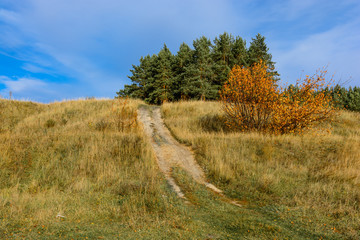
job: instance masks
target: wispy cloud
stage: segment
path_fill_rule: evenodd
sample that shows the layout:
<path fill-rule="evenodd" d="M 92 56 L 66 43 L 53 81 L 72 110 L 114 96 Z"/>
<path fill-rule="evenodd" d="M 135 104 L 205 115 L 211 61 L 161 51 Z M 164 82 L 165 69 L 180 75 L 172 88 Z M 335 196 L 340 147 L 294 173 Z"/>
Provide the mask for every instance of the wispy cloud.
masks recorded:
<path fill-rule="evenodd" d="M 48 85 L 44 82 L 40 80 L 35 79 L 23 78 L 13 80 L 5 76 L 0 76 L 0 83 L 4 84 L 5 86 L 5 91 L 11 91 L 15 93 L 20 93 L 26 91 L 38 90 L 40 88 L 42 89 Z"/>
<path fill-rule="evenodd" d="M 322 0 L 309 0 L 299 1 L 295 0 L 285 1 L 276 0 L 268 4 L 261 3 L 253 4 L 254 11 L 249 11 L 248 17 L 254 19 L 256 15 L 260 17 L 255 21 L 254 28 L 267 37 L 267 43 L 273 56 L 278 71 L 281 75 L 283 81 L 292 83 L 305 74 L 313 74 L 318 69 L 328 65 L 329 78 L 333 73 L 336 80 L 341 78 L 344 81 L 352 78 L 351 85 L 360 85 L 360 72 L 357 66 L 360 52 L 360 16 L 360 2 L 355 0 L 334 1 Z"/>
<path fill-rule="evenodd" d="M 57 100 L 61 100 L 65 98 L 74 98 L 74 87 L 79 87 L 76 83 L 71 85 L 64 83 L 59 83 L 51 82 L 34 78 L 28 78 L 24 77 L 16 78 L 18 77 L 11 78 L 4 76 L 0 76 L 0 85 L 4 86 L 0 91 L 0 95 L 3 97 L 8 97 L 11 91 L 13 99 L 23 99 L 42 102 L 47 102 Z"/>
<path fill-rule="evenodd" d="M 66 1 L 26 0 L 22 6 L 14 4 L 12 10 L 0 9 L 0 20 L 5 24 L 0 24 L 0 33 L 3 37 L 1 42 L 3 51 L 25 62 L 23 69 L 37 73 L 47 73 L 51 72 L 71 78 L 76 79 L 85 85 L 77 91 L 79 95 L 85 89 L 101 95 L 112 95 L 128 81 L 126 77 L 132 64 L 136 64 L 140 56 L 158 52 L 165 41 L 174 52 L 183 40 L 191 44 L 193 39 L 202 35 L 214 36 L 226 30 L 230 32 L 235 31 L 238 18 L 228 2 L 217 0 L 183 1 L 173 1 L 159 0 L 150 2 L 143 0 L 132 3 L 125 1 L 112 0 L 98 1 L 92 0 Z"/>
<path fill-rule="evenodd" d="M 46 88 L 56 90 L 55 85 L 67 84 L 72 88 L 60 87 L 65 97 L 98 96 L 112 97 L 128 81 L 127 76 L 132 64 L 137 64 L 140 56 L 157 53 L 165 42 L 175 54 L 179 45 L 184 41 L 191 45 L 194 39 L 203 35 L 213 38 L 224 31 L 245 37 L 248 41 L 259 32 L 267 37 L 267 42 L 283 78 L 293 79 L 298 76 L 301 70 L 311 71 L 315 68 L 328 64 L 336 71 L 360 80 L 360 74 L 355 64 L 359 51 L 359 18 L 360 4 L 358 0 L 330 1 L 321 0 L 285 1 L 278 0 L 272 1 L 248 0 L 241 1 L 229 0 L 176 0 L 172 1 L 162 0 L 147 1 L 99 0 L 26 0 L 20 1 L 3 0 L 0 4 L 0 53 L 14 58 L 21 62 L 20 68 L 28 74 L 12 74 L 19 77 L 11 77 L 11 81 L 18 81 L 22 79 L 37 79 L 47 85 L 36 85 L 49 100 L 54 98 L 46 92 Z M 54 96 L 62 94 L 55 91 Z"/>
<path fill-rule="evenodd" d="M 358 68 L 360 52 L 360 32 L 354 29 L 360 29 L 360 21 L 356 21 L 343 25 L 341 25 L 327 31 L 311 35 L 304 39 L 295 42 L 291 48 L 283 50 L 274 51 L 275 61 L 277 61 L 277 66 L 284 80 L 292 82 L 301 76 L 303 70 L 304 72 L 309 75 L 315 72 L 316 69 L 327 66 L 330 75 L 335 74 L 335 78 L 345 80 L 352 78 L 352 84 L 360 85 L 360 69 Z"/>

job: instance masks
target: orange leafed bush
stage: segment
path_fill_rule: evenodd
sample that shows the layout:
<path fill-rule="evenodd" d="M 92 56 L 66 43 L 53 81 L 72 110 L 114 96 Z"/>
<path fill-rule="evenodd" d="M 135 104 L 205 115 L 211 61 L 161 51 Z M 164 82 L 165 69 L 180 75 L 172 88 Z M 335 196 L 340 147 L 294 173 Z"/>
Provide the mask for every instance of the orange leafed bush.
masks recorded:
<path fill-rule="evenodd" d="M 333 116 L 334 112 L 331 101 L 331 97 L 325 94 L 322 90 L 325 85 L 325 77 L 326 71 L 320 71 L 318 74 L 311 77 L 307 76 L 302 82 L 298 82 L 296 86 L 285 90 L 279 87 L 263 61 L 261 61 L 248 68 L 235 66 L 230 73 L 228 81 L 225 84 L 220 94 L 223 107 L 228 119 L 227 124 L 232 128 L 243 130 L 253 130 L 273 133 L 278 134 L 301 132 L 325 120 L 329 119 Z"/>

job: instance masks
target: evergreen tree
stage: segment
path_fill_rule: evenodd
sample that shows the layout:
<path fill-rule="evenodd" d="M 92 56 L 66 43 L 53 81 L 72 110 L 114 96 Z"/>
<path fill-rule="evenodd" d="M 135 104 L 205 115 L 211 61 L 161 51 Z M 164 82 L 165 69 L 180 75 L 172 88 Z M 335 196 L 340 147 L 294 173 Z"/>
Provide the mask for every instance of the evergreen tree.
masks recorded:
<path fill-rule="evenodd" d="M 333 99 L 335 106 L 339 108 L 346 109 L 352 111 L 360 111 L 360 88 L 358 87 L 349 87 L 349 89 L 344 88 L 346 87 L 341 87 L 337 85 L 329 91 Z"/>
<path fill-rule="evenodd" d="M 212 68 L 215 74 L 215 78 L 212 83 L 217 90 L 220 90 L 223 85 L 227 80 L 228 79 L 228 75 L 231 69 L 231 64 L 233 61 L 232 51 L 232 47 L 234 43 L 234 38 L 226 32 L 220 35 L 219 34 L 219 38 L 215 37 L 214 43 L 212 57 L 214 63 Z"/>
<path fill-rule="evenodd" d="M 354 103 L 353 107 L 354 106 L 352 110 L 355 111 L 356 111 L 360 112 L 360 87 L 354 87 L 353 90 L 353 105 Z"/>
<path fill-rule="evenodd" d="M 132 74 L 132 76 L 128 76 L 129 79 L 131 79 L 132 83 L 131 85 L 125 85 L 123 90 L 121 90 L 117 93 L 119 97 L 123 97 L 127 96 L 132 98 L 136 98 L 145 99 L 147 94 L 145 90 L 145 86 L 148 81 L 151 81 L 151 75 L 153 75 L 149 72 L 150 68 L 150 63 L 152 58 L 148 55 L 145 57 L 141 57 L 140 60 L 140 66 L 132 65 L 133 69 L 129 70 Z"/>
<path fill-rule="evenodd" d="M 155 70 L 153 76 L 154 78 L 152 91 L 150 91 L 148 98 L 144 99 L 148 102 L 154 104 L 160 104 L 165 101 L 173 101 L 173 95 L 171 91 L 172 89 L 172 82 L 173 78 L 172 69 L 173 55 L 167 47 L 165 43 L 164 46 L 158 54 L 156 60 L 153 64 Z"/>
<path fill-rule="evenodd" d="M 341 86 L 337 84 L 332 90 L 332 97 L 334 101 L 336 107 L 340 108 L 344 108 L 346 106 L 347 102 L 346 97 L 347 99 L 347 92 L 345 88 L 343 87 L 339 87 Z"/>
<path fill-rule="evenodd" d="M 156 55 L 141 57 L 139 66 L 133 65 L 131 71 L 132 75 L 128 76 L 133 84 L 123 86 L 125 88 L 116 93 L 119 97 L 128 96 L 134 98 L 140 98 L 151 104 L 159 104 L 165 101 L 175 101 L 182 98 L 189 99 L 201 99 L 214 100 L 218 98 L 219 91 L 228 77 L 229 72 L 234 65 L 238 65 L 247 67 L 261 59 L 271 68 L 274 78 L 278 75 L 274 68 L 274 62 L 271 61 L 272 56 L 268 53 L 268 49 L 265 43 L 265 38 L 259 34 L 251 42 L 249 49 L 246 48 L 246 42 L 240 37 L 235 38 L 228 33 L 224 32 L 212 42 L 204 36 L 193 41 L 194 51 L 186 43 L 182 43 L 176 56 L 173 56 L 165 44 L 161 51 Z M 349 96 L 345 94 L 340 100 L 349 104 L 349 98 L 356 100 L 358 91 L 352 90 L 353 91 Z M 358 101 L 351 99 L 351 103 Z"/>
<path fill-rule="evenodd" d="M 128 97 L 135 98 L 141 98 L 137 96 L 137 93 L 142 90 L 137 84 L 134 83 L 130 85 L 124 85 L 124 89 L 120 89 L 119 92 L 116 92 L 117 95 L 116 98 Z"/>
<path fill-rule="evenodd" d="M 232 49 L 231 50 L 232 56 L 230 64 L 230 65 L 232 69 L 235 65 L 242 66 L 249 66 L 248 62 L 247 61 L 247 54 L 246 41 L 242 39 L 242 38 L 238 36 L 232 45 Z"/>
<path fill-rule="evenodd" d="M 212 82 L 214 78 L 214 74 L 212 70 L 213 62 L 211 54 L 211 49 L 212 45 L 210 40 L 203 36 L 199 39 L 193 40 L 194 52 L 192 62 L 186 69 L 186 74 L 188 78 L 186 83 L 188 86 L 187 90 L 190 91 L 184 93 L 192 98 L 199 99 L 215 99 L 217 94 L 217 89 L 213 87 Z"/>
<path fill-rule="evenodd" d="M 269 49 L 266 44 L 265 41 L 265 37 L 258 33 L 255 38 L 253 38 L 249 48 L 248 51 L 248 58 L 247 62 L 249 66 L 253 65 L 254 63 L 259 61 L 261 59 L 264 61 L 269 68 L 272 73 L 274 77 L 279 76 L 279 75 L 275 70 L 275 62 L 272 61 L 272 56 L 269 52 L 268 54 Z"/>
<path fill-rule="evenodd" d="M 189 87 L 187 84 L 187 77 L 186 70 L 189 66 L 192 60 L 193 55 L 193 51 L 192 50 L 186 43 L 182 43 L 177 54 L 174 59 L 173 70 L 173 91 L 172 89 L 174 100 L 187 99 L 191 97 L 187 95 L 190 91 Z"/>
<path fill-rule="evenodd" d="M 157 73 L 158 56 L 154 54 L 152 56 L 148 56 L 146 61 L 143 67 L 144 67 L 144 80 L 143 89 L 144 94 L 142 99 L 146 101 L 148 103 L 153 103 L 152 100 L 153 96 L 152 96 L 154 91 L 156 91 L 158 87 L 156 83 L 156 79 L 155 77 Z"/>
<path fill-rule="evenodd" d="M 350 110 L 351 111 L 360 111 L 360 89 L 357 87 L 351 88 L 353 87 L 349 87 L 349 89 L 347 93 L 347 98 L 346 109 Z"/>

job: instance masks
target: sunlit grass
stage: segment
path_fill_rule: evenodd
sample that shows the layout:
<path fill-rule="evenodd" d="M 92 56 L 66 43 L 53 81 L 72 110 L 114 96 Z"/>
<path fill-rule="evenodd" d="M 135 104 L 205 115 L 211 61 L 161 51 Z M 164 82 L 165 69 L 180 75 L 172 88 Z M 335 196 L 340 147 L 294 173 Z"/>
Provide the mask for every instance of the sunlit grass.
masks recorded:
<path fill-rule="evenodd" d="M 222 116 L 221 105 L 215 102 L 181 102 L 164 104 L 162 110 L 166 124 L 177 139 L 191 146 L 194 150 L 198 161 L 205 170 L 210 181 L 220 186 L 226 193 L 230 197 L 248 202 L 249 208 L 255 208 L 259 211 L 270 211 L 266 214 L 280 214 L 281 210 L 286 209 L 283 221 L 289 221 L 290 225 L 297 224 L 300 229 L 322 235 L 355 238 L 359 238 L 360 216 L 359 202 L 360 198 L 360 114 L 344 111 L 339 113 L 338 118 L 332 122 L 332 134 L 327 134 L 322 130 L 310 132 L 300 136 L 292 135 L 273 136 L 256 133 L 246 133 L 228 132 L 225 125 L 219 120 Z M 203 121 L 211 122 L 212 128 L 204 127 Z"/>
<path fill-rule="evenodd" d="M 2 122 L 0 149 L 0 236 L 19 238 L 26 237 L 37 239 L 38 234 L 52 238 L 56 236 L 79 237 L 116 236 L 120 233 L 132 232 L 137 229 L 148 228 L 155 229 L 170 220 L 169 216 L 181 211 L 173 207 L 175 199 L 172 193 L 168 191 L 166 184 L 158 169 L 150 146 L 144 136 L 140 125 L 134 125 L 122 131 L 115 129 L 112 105 L 117 101 L 78 100 L 74 101 L 53 103 L 48 105 L 10 101 L 1 101 L 2 109 L 1 117 L 6 120 Z M 128 105 L 136 111 L 139 102 L 131 101 Z"/>
<path fill-rule="evenodd" d="M 238 199 L 245 207 L 240 208 L 229 204 L 220 197 L 195 182 L 180 168 L 173 168 L 173 176 L 191 203 L 187 204 L 173 193 L 158 168 L 149 140 L 144 135 L 141 123 L 137 123 L 123 129 L 117 127 L 117 115 L 113 113 L 119 101 L 87 99 L 43 104 L 25 102 L 0 100 L 0 238 L 11 239 L 184 239 L 318 239 L 322 237 L 330 239 L 358 238 L 359 226 L 359 137 L 360 123 L 359 114 L 342 112 L 333 124 L 333 134 L 312 133 L 302 136 L 287 135 L 274 137 L 253 133 L 231 133 L 221 122 L 222 113 L 218 102 L 189 102 L 164 105 L 162 109 L 167 124 L 178 139 L 192 147 L 198 160 L 211 182 L 222 188 L 228 197 Z M 136 111 L 140 101 L 129 101 L 130 111 Z"/>

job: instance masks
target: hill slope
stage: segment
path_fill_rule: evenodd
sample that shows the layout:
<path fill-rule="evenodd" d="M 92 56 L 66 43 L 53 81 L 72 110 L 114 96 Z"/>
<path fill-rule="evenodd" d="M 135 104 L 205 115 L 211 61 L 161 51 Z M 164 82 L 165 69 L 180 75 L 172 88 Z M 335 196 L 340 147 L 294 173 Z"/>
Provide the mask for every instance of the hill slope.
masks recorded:
<path fill-rule="evenodd" d="M 151 229 L 147 235 L 156 235 L 160 226 L 165 227 L 174 221 L 169 216 L 182 215 L 181 209 L 174 209 L 173 194 L 169 192 L 157 166 L 148 143 L 143 136 L 142 129 L 137 125 L 119 132 L 114 126 L 113 101 L 80 100 L 46 105 L 23 102 L 0 102 L 8 107 L 2 109 L 2 118 L 7 119 L 15 118 L 16 122 L 12 124 L 3 123 L 4 129 L 0 135 L 0 236 L 6 238 L 46 238 L 53 239 L 60 236 L 79 239 L 87 237 L 92 238 L 103 237 L 111 239 L 121 236 L 137 236 L 134 232 L 142 228 Z M 130 107 L 136 111 L 139 102 L 131 102 Z"/>
<path fill-rule="evenodd" d="M 323 237 L 329 239 L 354 238 L 359 237 L 359 210 L 357 204 L 359 200 L 359 148 L 360 122 L 358 114 L 343 112 L 338 121 L 334 123 L 333 135 L 296 137 L 292 136 L 268 137 L 256 134 L 226 133 L 219 119 L 219 104 L 209 102 L 189 102 L 163 105 L 162 110 L 166 123 L 177 138 L 194 148 L 198 161 L 205 171 L 209 181 L 222 187 L 227 196 L 241 201 L 245 207 L 241 208 L 227 203 L 224 199 L 196 182 L 179 167 L 172 167 L 172 176 L 184 192 L 190 204 L 178 198 L 168 185 L 157 164 L 149 139 L 145 137 L 141 124 L 137 123 L 127 127 L 119 128 L 123 120 L 118 117 L 132 118 L 134 113 L 142 102 L 132 100 L 128 104 L 128 116 L 118 114 L 124 104 L 114 100 L 83 100 L 44 104 L 0 100 L 0 188 L 0 238 L 17 239 L 54 239 L 58 238 L 91 239 L 270 239 L 278 238 L 311 239 Z"/>
<path fill-rule="evenodd" d="M 278 136 L 270 136 L 254 133 L 231 133 L 223 123 L 223 115 L 220 103 L 210 102 L 185 102 L 164 104 L 162 110 L 166 124 L 177 139 L 191 146 L 195 151 L 197 160 L 207 172 L 207 177 L 216 185 L 225 190 L 227 196 L 248 202 L 248 207 L 274 220 L 270 227 L 277 231 L 284 233 L 279 235 L 290 239 L 303 238 L 356 239 L 360 238 L 360 174 L 360 113 L 341 111 L 336 120 L 331 123 L 332 135 L 319 129 L 301 136 L 288 135 Z M 268 225 L 264 223 L 257 227 L 257 231 L 261 232 Z M 284 228 L 294 232 L 285 233 Z M 260 223 L 265 219 L 259 219 Z"/>

